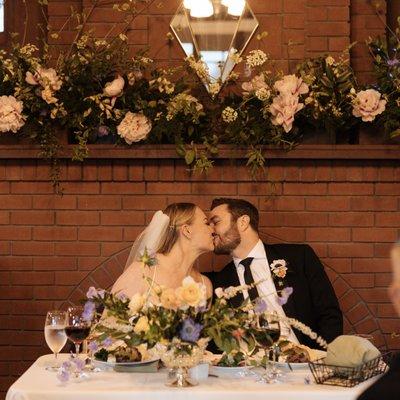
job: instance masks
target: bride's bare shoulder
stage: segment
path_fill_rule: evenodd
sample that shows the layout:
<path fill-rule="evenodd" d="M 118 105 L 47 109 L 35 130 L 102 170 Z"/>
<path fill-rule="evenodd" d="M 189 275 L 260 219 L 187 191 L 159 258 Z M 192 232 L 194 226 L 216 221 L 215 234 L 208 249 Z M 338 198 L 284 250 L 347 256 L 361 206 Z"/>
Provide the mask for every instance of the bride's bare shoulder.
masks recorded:
<path fill-rule="evenodd" d="M 139 262 L 133 262 L 120 276 L 114 284 L 111 291 L 112 293 L 123 292 L 125 293 L 127 290 L 130 292 L 135 289 L 139 289 L 143 275 L 144 273 L 146 276 L 146 272 L 143 268 L 143 264 Z"/>

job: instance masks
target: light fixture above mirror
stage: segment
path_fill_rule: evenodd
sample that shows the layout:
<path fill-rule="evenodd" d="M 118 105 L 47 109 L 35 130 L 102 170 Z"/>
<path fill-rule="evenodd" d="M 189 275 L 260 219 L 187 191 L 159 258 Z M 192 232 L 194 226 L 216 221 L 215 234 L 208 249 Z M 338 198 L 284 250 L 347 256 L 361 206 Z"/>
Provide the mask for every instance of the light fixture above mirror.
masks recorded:
<path fill-rule="evenodd" d="M 171 21 L 170 26 L 186 55 L 192 57 L 197 61 L 201 60 L 207 72 L 207 77 L 200 76 L 208 91 L 216 94 L 215 87 L 220 88 L 227 79 L 235 66 L 233 55 L 240 55 L 244 50 L 258 26 L 258 22 L 246 0 L 184 0 Z"/>

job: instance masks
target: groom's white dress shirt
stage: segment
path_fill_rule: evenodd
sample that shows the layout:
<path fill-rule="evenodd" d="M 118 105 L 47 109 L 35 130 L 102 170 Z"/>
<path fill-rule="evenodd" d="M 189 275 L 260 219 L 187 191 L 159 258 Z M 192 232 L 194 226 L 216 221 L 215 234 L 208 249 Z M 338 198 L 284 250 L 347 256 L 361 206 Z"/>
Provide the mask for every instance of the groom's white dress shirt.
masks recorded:
<path fill-rule="evenodd" d="M 271 275 L 271 271 L 269 265 L 263 242 L 260 239 L 255 246 L 245 258 L 252 257 L 253 259 L 250 268 L 254 281 L 254 282 L 263 281 L 256 286 L 260 297 L 266 302 L 269 311 L 271 310 L 276 311 L 278 315 L 286 316 L 282 306 L 277 301 L 277 291 Z M 284 336 L 293 343 L 300 344 L 295 334 L 289 325 L 281 322 L 281 336 Z M 245 267 L 239 263 L 243 260 L 233 257 L 233 259 L 239 279 L 240 285 L 245 285 L 244 273 Z M 247 291 L 244 291 L 243 293 L 245 300 L 249 296 Z"/>

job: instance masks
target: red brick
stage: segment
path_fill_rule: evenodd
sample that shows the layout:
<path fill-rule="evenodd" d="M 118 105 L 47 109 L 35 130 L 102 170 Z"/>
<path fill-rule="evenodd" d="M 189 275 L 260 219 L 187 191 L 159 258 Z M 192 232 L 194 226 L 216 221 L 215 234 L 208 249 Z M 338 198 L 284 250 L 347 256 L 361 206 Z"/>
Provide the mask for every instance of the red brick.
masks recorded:
<path fill-rule="evenodd" d="M 344 213 L 329 214 L 329 226 L 344 226 L 348 227 L 369 226 L 373 226 L 374 222 L 374 213 L 358 212 L 360 213 L 354 212 L 342 212 Z"/>
<path fill-rule="evenodd" d="M 13 195 L 0 195 L 0 209 L 8 209 L 12 210 L 19 209 L 31 209 L 32 207 L 32 197 L 30 196 L 23 195 L 19 196 Z"/>
<path fill-rule="evenodd" d="M 77 240 L 77 228 L 73 227 L 63 227 L 59 226 L 55 227 L 33 227 L 33 240 L 44 240 L 65 241 Z"/>
<path fill-rule="evenodd" d="M 14 227 L 4 226 L 0 226 L 0 240 L 30 240 L 32 237 L 31 231 L 31 227 L 13 226 Z"/>
<path fill-rule="evenodd" d="M 376 259 L 354 258 L 352 261 L 352 272 L 376 272 L 378 273 L 383 272 L 387 272 L 391 271 L 390 260 L 388 259 Z"/>
<path fill-rule="evenodd" d="M 398 198 L 394 196 L 392 197 L 387 196 L 373 197 L 359 196 L 355 196 L 350 198 L 351 205 L 351 209 L 355 211 L 383 211 L 390 210 L 394 211 L 398 210 L 397 203 Z"/>
<path fill-rule="evenodd" d="M 50 242 L 16 242 L 18 241 L 12 243 L 12 254 L 15 255 L 42 255 L 40 256 L 53 255 L 54 253 L 54 243 Z"/>
<path fill-rule="evenodd" d="M 366 257 L 364 258 L 372 257 L 374 253 L 374 249 L 372 244 L 362 243 L 354 244 L 356 243 L 342 243 L 338 244 L 336 243 L 332 243 L 328 245 L 329 251 L 329 256 L 332 257 L 361 257 L 359 258 Z"/>
<path fill-rule="evenodd" d="M 320 241 L 325 242 L 341 242 L 346 241 L 346 242 L 350 240 L 350 228 L 338 228 L 322 227 L 317 228 L 306 228 L 306 241 L 315 242 L 315 241 L 320 242 Z"/>
<path fill-rule="evenodd" d="M 355 242 L 390 242 L 392 243 L 396 241 L 398 237 L 398 229 L 392 228 L 352 228 L 352 240 Z"/>
<path fill-rule="evenodd" d="M 358 273 L 356 274 L 347 274 L 343 275 L 344 279 L 348 282 L 351 287 L 356 288 L 365 288 L 374 287 L 375 282 L 375 278 L 374 274 L 362 274 Z"/>
<path fill-rule="evenodd" d="M 22 225 L 50 225 L 54 223 L 54 211 L 35 211 L 17 211 L 11 212 L 11 224 Z"/>
<path fill-rule="evenodd" d="M 333 195 L 372 195 L 374 192 L 374 188 L 373 184 L 367 183 L 330 183 L 328 187 L 328 194 Z"/>
<path fill-rule="evenodd" d="M 327 184 L 323 183 L 284 183 L 283 188 L 283 195 L 305 195 L 307 196 L 312 195 L 325 195 L 327 192 Z"/>
<path fill-rule="evenodd" d="M 389 298 L 388 297 L 387 290 L 383 288 L 369 288 L 367 289 L 359 289 L 358 292 L 359 294 L 366 302 L 375 303 L 387 302 Z"/>
<path fill-rule="evenodd" d="M 112 182 L 101 182 L 101 193 L 104 194 L 145 194 L 145 182 L 132 182 L 128 183 Z"/>
<path fill-rule="evenodd" d="M 54 272 L 28 272 L 12 272 L 12 284 L 15 285 L 54 285 Z"/>
<path fill-rule="evenodd" d="M 78 226 L 85 225 L 98 225 L 100 221 L 99 217 L 99 213 L 96 211 L 56 211 L 56 223 L 59 225 L 74 225 Z"/>
<path fill-rule="evenodd" d="M 376 226 L 384 226 L 399 227 L 400 219 L 400 214 L 397 212 L 384 212 L 380 213 L 376 213 L 375 216 L 375 222 Z"/>
<path fill-rule="evenodd" d="M 38 195 L 40 196 L 33 196 L 33 208 L 36 209 L 76 209 L 76 197 L 74 196 L 63 195 L 63 196 L 52 195 L 52 196 Z"/>
<path fill-rule="evenodd" d="M 79 228 L 78 236 L 78 240 L 83 241 L 94 241 L 92 240 L 101 241 L 122 241 L 122 228 L 112 227 L 106 227 L 83 227 Z"/>
<path fill-rule="evenodd" d="M 310 211 L 345 211 L 350 209 L 350 203 L 349 198 L 343 196 L 333 197 L 335 196 L 321 197 L 316 197 L 308 196 L 306 199 L 306 209 Z"/>
<path fill-rule="evenodd" d="M 121 196 L 113 196 L 107 195 L 109 196 L 79 196 L 78 201 L 78 209 L 83 210 L 101 210 L 106 209 L 113 210 L 117 210 L 121 209 Z"/>
<path fill-rule="evenodd" d="M 144 218 L 145 214 L 141 211 L 122 211 L 117 213 L 110 211 L 101 212 L 101 225 L 116 225 L 121 227 L 129 225 L 144 225 L 145 221 Z"/>

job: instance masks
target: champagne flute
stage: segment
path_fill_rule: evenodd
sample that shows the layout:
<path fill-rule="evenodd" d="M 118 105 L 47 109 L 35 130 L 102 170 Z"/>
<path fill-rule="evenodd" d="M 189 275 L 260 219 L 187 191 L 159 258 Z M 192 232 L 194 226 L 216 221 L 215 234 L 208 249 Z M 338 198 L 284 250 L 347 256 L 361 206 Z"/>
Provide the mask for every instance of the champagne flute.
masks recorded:
<path fill-rule="evenodd" d="M 67 321 L 67 312 L 54 310 L 47 312 L 45 323 L 44 331 L 45 335 L 45 339 L 48 346 L 54 354 L 55 358 L 54 364 L 48 369 L 55 369 L 59 368 L 57 360 L 57 355 L 65 345 L 67 341 L 67 336 L 65 330 L 66 325 Z"/>
<path fill-rule="evenodd" d="M 68 338 L 75 344 L 76 357 L 80 356 L 79 355 L 79 350 L 82 343 L 88 336 L 90 332 L 90 322 L 83 318 L 83 307 L 69 307 L 68 310 L 68 314 L 67 325 L 65 329 L 66 334 Z"/>
<path fill-rule="evenodd" d="M 276 383 L 279 375 L 279 372 L 276 366 L 277 347 L 276 344 L 279 340 L 280 336 L 280 326 L 279 319 L 276 313 L 266 313 L 260 316 L 259 317 L 258 326 L 256 330 L 256 341 L 264 348 L 266 361 L 265 370 L 265 374 L 261 381 L 271 383 Z M 269 356 L 272 351 L 273 359 L 271 363 Z M 270 367 L 272 363 L 272 367 Z"/>

